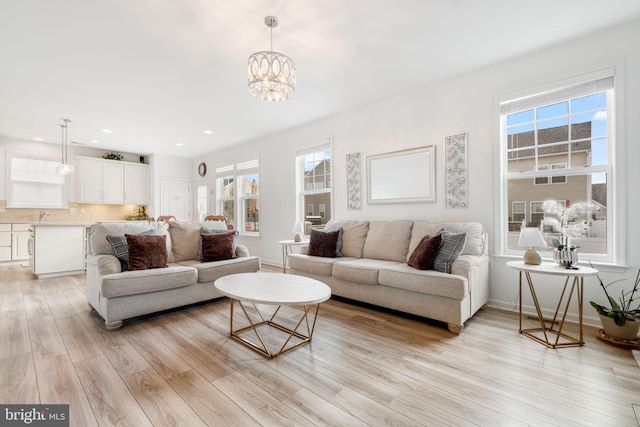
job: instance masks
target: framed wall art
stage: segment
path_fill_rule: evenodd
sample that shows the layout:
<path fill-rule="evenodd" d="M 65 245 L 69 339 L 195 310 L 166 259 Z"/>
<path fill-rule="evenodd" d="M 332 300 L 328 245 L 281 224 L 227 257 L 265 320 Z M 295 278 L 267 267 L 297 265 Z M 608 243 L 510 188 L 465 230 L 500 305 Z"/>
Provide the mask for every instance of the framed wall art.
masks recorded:
<path fill-rule="evenodd" d="M 368 204 L 382 203 L 400 203 L 435 202 L 436 198 L 435 191 L 435 145 L 412 149 L 369 156 L 367 158 Z"/>
<path fill-rule="evenodd" d="M 467 133 L 459 134 L 445 137 L 445 176 L 446 208 L 468 208 L 468 172 L 467 167 Z"/>
<path fill-rule="evenodd" d="M 347 174 L 347 189 L 348 201 L 347 208 L 350 210 L 361 210 L 361 170 L 360 153 L 346 154 Z"/>

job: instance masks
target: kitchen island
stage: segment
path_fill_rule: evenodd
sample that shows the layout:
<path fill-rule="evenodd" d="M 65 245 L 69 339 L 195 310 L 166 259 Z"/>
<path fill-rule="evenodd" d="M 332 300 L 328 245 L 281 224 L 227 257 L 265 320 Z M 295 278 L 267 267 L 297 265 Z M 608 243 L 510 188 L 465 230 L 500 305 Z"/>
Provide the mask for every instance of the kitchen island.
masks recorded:
<path fill-rule="evenodd" d="M 79 274 L 85 274 L 85 252 L 86 230 L 88 225 L 70 222 L 45 222 L 43 223 L 33 223 L 30 228 L 29 255 L 30 264 L 33 274 L 37 275 L 39 279 Z"/>

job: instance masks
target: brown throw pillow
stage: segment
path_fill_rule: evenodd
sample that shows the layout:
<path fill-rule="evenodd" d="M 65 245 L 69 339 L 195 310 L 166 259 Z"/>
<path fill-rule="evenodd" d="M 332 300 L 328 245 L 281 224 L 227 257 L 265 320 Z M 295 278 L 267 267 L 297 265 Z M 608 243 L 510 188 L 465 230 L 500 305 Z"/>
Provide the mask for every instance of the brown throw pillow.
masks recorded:
<path fill-rule="evenodd" d="M 339 238 L 341 234 L 341 230 L 329 231 L 323 231 L 311 229 L 308 254 L 312 256 L 331 257 L 336 257 L 336 251 Z"/>
<path fill-rule="evenodd" d="M 166 235 L 125 234 L 129 254 L 128 271 L 138 270 L 142 270 L 154 268 L 167 268 L 168 255 L 166 245 Z"/>
<path fill-rule="evenodd" d="M 421 270 L 433 269 L 433 263 L 439 251 L 442 240 L 442 236 L 439 234 L 433 237 L 429 235 L 423 237 L 410 257 L 407 264 L 412 267 Z"/>
<path fill-rule="evenodd" d="M 235 231 L 230 231 L 230 232 L 211 234 L 201 234 L 202 244 L 202 262 L 209 262 L 230 259 L 235 257 L 234 249 Z"/>

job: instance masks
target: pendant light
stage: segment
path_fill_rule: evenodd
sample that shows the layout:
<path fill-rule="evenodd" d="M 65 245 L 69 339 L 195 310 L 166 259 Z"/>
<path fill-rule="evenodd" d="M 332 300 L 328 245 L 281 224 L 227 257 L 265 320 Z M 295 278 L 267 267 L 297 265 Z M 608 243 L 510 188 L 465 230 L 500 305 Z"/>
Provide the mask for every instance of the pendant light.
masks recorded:
<path fill-rule="evenodd" d="M 266 101 L 279 102 L 286 101 L 292 98 L 295 94 L 296 72 L 294 61 L 288 56 L 278 52 L 273 52 L 273 28 L 277 27 L 278 23 L 278 19 L 273 16 L 267 16 L 264 21 L 266 26 L 270 28 L 271 34 L 271 43 L 269 51 L 262 51 L 254 53 L 248 58 L 248 89 L 250 93 L 258 98 Z"/>
<path fill-rule="evenodd" d="M 62 149 L 61 164 L 57 167 L 56 171 L 61 174 L 65 175 L 70 174 L 74 171 L 74 166 L 68 162 L 68 153 L 67 132 L 68 124 L 72 120 L 64 118 L 60 118 L 61 122 L 59 125 L 61 129 L 62 133 Z"/>

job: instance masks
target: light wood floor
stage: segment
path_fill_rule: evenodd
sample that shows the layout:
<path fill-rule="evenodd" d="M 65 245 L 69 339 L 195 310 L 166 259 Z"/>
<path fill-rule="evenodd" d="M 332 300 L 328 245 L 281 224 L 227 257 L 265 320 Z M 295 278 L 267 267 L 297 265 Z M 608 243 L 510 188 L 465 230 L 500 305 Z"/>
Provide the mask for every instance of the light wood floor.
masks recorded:
<path fill-rule="evenodd" d="M 443 327 L 333 300 L 322 304 L 313 342 L 269 361 L 228 338 L 229 301 L 223 300 L 126 322 L 121 330 L 107 333 L 99 316 L 89 308 L 84 295 L 84 275 L 38 281 L 24 267 L 4 267 L 0 269 L 0 403 L 70 403 L 71 426 L 138 426 L 154 425 L 185 426 L 314 425 L 539 426 L 637 426 L 632 404 L 640 402 L 640 371 L 631 352 L 596 340 L 593 329 L 585 328 L 586 344 L 583 348 L 549 349 L 517 333 L 517 315 L 492 309 L 481 310 L 456 337 Z"/>

